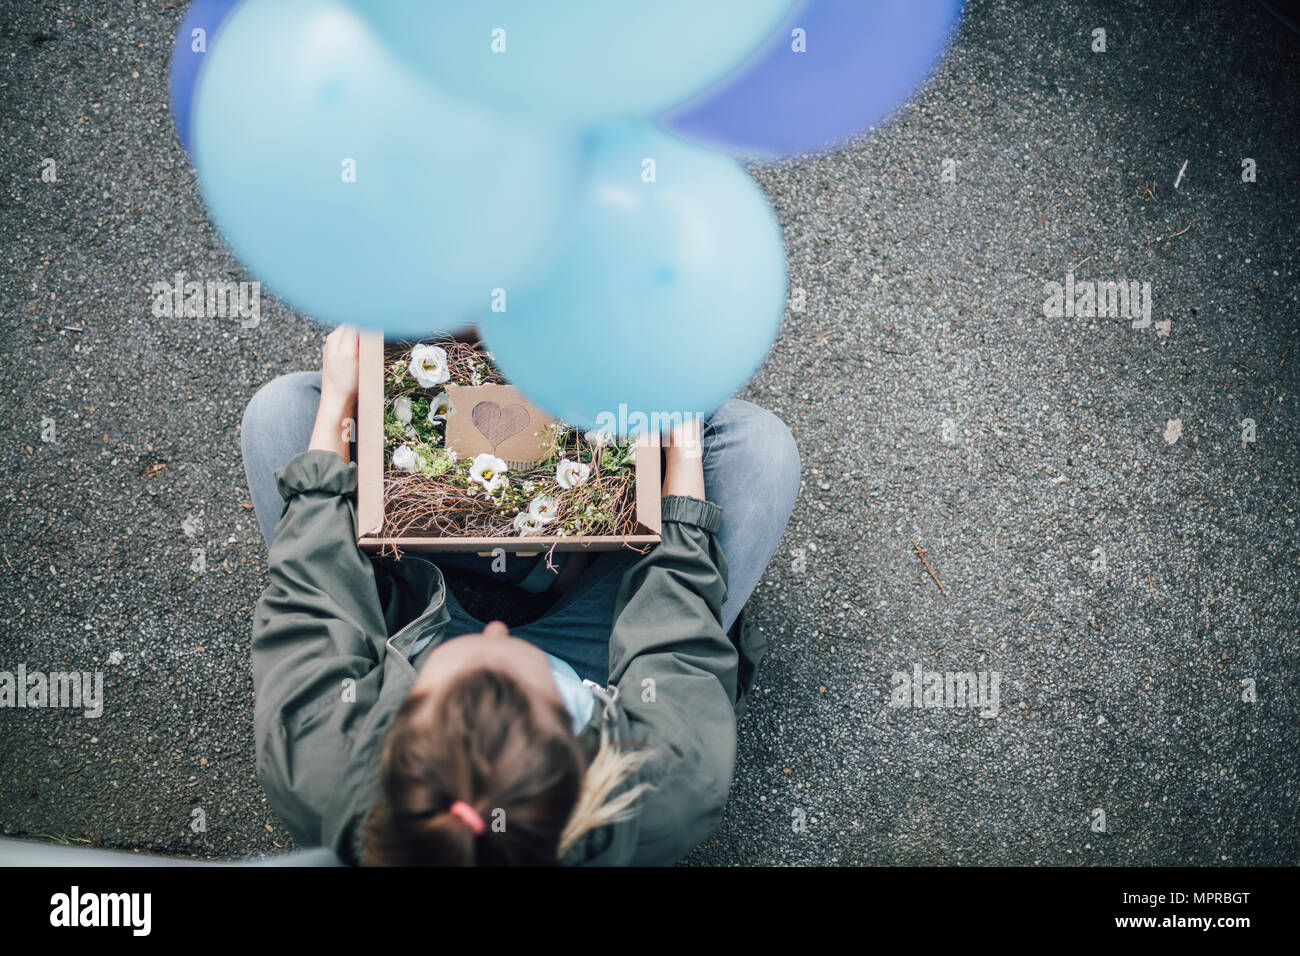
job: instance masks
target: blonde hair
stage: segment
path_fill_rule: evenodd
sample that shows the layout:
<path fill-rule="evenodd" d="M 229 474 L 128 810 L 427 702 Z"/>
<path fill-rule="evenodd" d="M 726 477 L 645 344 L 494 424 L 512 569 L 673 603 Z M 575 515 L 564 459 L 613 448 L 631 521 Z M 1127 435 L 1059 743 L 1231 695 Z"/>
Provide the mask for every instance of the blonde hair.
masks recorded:
<path fill-rule="evenodd" d="M 630 777 L 636 773 L 653 754 L 648 750 L 619 750 L 613 745 L 605 728 L 602 724 L 600 745 L 596 755 L 584 772 L 580 792 L 572 812 L 561 834 L 558 851 L 561 857 L 585 834 L 606 825 L 626 819 L 632 814 L 632 805 L 650 785 L 643 782 L 615 796 L 615 791 Z"/>

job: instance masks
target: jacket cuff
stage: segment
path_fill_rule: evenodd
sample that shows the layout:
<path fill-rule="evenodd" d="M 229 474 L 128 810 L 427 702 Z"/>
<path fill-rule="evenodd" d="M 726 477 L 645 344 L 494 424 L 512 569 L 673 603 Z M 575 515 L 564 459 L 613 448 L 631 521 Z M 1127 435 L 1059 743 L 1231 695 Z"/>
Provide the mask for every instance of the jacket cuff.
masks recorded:
<path fill-rule="evenodd" d="M 720 526 L 722 519 L 722 508 L 717 503 L 689 496 L 679 495 L 667 495 L 662 498 L 661 513 L 661 520 L 692 523 L 711 533 L 715 533 Z"/>
<path fill-rule="evenodd" d="M 335 495 L 347 495 L 355 492 L 357 483 L 357 471 L 355 463 L 346 463 L 336 452 L 323 450 L 306 450 L 294 457 L 291 461 L 276 472 L 277 487 L 282 498 L 287 502 L 295 495 L 306 492 L 319 492 Z"/>

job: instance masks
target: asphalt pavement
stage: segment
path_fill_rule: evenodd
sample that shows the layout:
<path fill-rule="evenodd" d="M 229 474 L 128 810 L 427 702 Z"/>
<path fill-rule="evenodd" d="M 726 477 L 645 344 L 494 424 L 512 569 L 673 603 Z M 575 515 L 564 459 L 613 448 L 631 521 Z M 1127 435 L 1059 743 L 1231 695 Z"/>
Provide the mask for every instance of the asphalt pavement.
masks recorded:
<path fill-rule="evenodd" d="M 792 299 L 780 340 L 743 394 L 787 421 L 803 454 L 803 485 L 785 540 L 749 607 L 773 645 L 740 733 L 733 794 L 721 829 L 687 859 L 690 864 L 1300 864 L 1297 404 L 1300 41 L 1253 2 L 977 2 L 970 5 L 945 65 L 896 117 L 842 151 L 752 170 L 777 210 L 787 241 Z M 211 226 L 168 115 L 166 59 L 184 5 L 114 2 L 0 4 L 0 357 L 0 583 L 0 669 L 103 671 L 103 715 L 52 709 L 0 711 L 0 834 L 213 859 L 273 852 L 293 845 L 255 780 L 249 626 L 266 562 L 240 463 L 238 426 L 247 399 L 269 378 L 318 363 L 320 329 L 267 296 L 254 329 L 234 319 L 154 318 L 150 286 L 181 271 L 205 279 L 251 279 Z M 1045 302 L 1070 273 L 1078 283 L 1134 282 L 1149 288 L 1150 318 L 1046 315 Z M 983 708 L 910 690 L 914 670 L 982 679 Z M 1107 51 L 1093 52 L 1094 29 L 1106 29 Z"/>

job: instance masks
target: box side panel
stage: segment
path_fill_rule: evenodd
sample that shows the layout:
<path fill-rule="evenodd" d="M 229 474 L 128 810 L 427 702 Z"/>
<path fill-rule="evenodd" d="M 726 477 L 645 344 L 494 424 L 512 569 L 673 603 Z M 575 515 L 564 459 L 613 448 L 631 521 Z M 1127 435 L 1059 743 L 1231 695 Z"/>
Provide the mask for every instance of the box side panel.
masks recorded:
<path fill-rule="evenodd" d="M 396 547 L 401 550 L 433 552 L 442 551 L 468 551 L 487 553 L 498 547 L 511 554 L 531 554 L 551 549 L 552 544 L 558 551 L 573 551 L 584 550 L 597 551 L 616 550 L 626 545 L 631 545 L 641 549 L 658 544 L 661 538 L 657 535 L 594 536 L 559 539 L 553 538 L 517 538 L 495 537 L 452 538 L 440 537 L 367 538 L 359 542 L 365 551 L 377 551 L 385 547 Z"/>
<path fill-rule="evenodd" d="M 636 507 L 638 522 L 647 534 L 657 537 L 661 532 L 661 508 L 662 486 L 660 451 L 660 435 L 648 432 L 638 437 L 636 464 Z"/>
<path fill-rule="evenodd" d="M 384 338 L 381 332 L 363 331 L 360 338 L 359 371 L 359 387 L 357 407 L 357 434 L 358 482 L 356 510 L 359 540 L 380 533 L 383 524 L 384 384 Z"/>

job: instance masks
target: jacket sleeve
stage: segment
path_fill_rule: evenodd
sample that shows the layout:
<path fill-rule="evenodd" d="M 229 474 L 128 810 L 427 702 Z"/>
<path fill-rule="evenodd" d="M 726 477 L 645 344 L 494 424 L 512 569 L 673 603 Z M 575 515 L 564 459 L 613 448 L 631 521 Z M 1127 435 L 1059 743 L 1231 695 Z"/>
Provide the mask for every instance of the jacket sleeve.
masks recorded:
<path fill-rule="evenodd" d="M 379 666 L 386 629 L 370 562 L 356 545 L 352 495 L 356 486 L 356 468 L 331 451 L 303 451 L 277 473 L 277 484 L 287 507 L 276 528 L 269 555 L 269 584 L 258 602 L 254 616 L 252 659 L 255 694 L 255 735 L 258 775 L 272 806 L 300 844 L 310 846 L 322 845 L 324 808 L 351 760 L 353 731 L 378 697 L 383 672 Z"/>
<path fill-rule="evenodd" d="M 641 797 L 636 815 L 638 835 L 634 857 L 621 863 L 672 864 L 717 828 L 733 778 L 736 740 L 735 705 L 738 667 L 738 651 L 721 627 L 721 608 L 727 592 L 727 562 L 714 535 L 722 520 L 721 506 L 698 498 L 670 495 L 663 498 L 661 543 L 625 572 L 616 601 L 610 645 L 610 683 L 618 688 L 618 700 L 628 717 L 635 740 L 656 750 L 643 771 L 643 779 L 653 787 Z"/>

